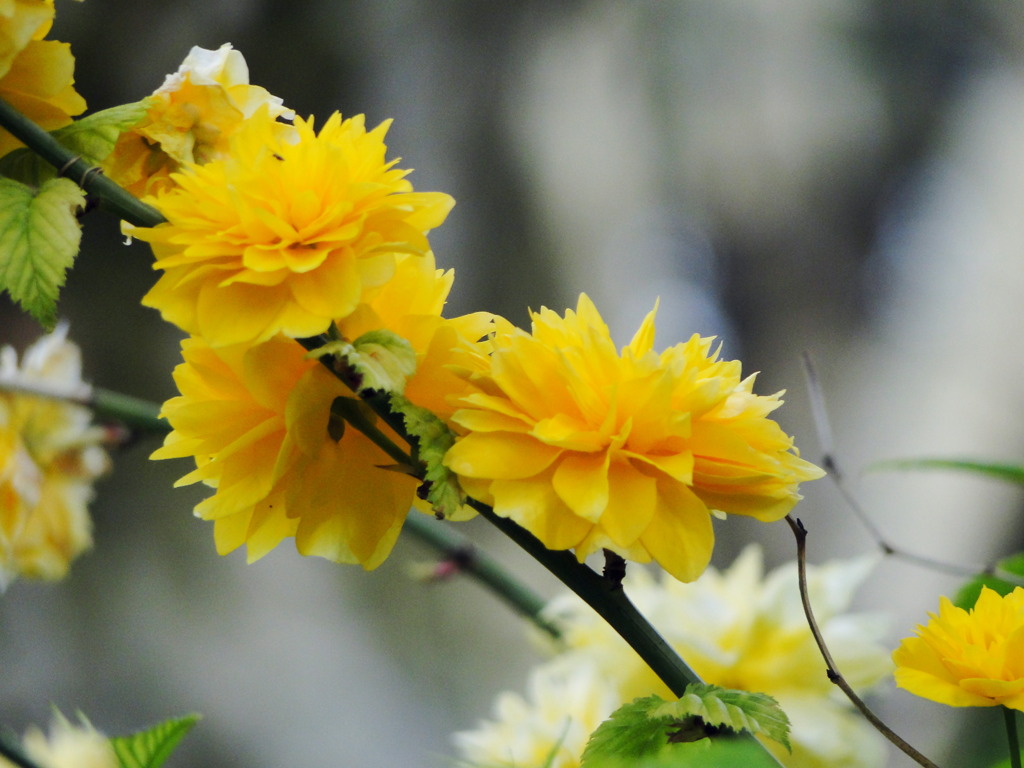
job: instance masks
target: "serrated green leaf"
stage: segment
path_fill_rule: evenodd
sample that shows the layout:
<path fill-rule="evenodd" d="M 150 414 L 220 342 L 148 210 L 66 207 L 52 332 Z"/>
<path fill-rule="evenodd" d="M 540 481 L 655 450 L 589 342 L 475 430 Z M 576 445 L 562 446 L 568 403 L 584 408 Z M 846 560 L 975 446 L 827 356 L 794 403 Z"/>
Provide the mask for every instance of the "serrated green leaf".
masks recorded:
<path fill-rule="evenodd" d="M 416 371 L 416 352 L 407 340 L 388 330 L 375 330 L 362 335 L 354 341 L 337 340 L 331 341 L 309 353 L 308 357 L 315 359 L 330 355 L 344 359 L 361 378 L 360 391 L 374 390 L 400 394 L 404 391 L 407 380 Z"/>
<path fill-rule="evenodd" d="M 191 714 L 178 718 L 172 718 L 146 730 L 122 737 L 115 737 L 110 740 L 119 761 L 120 768 L 159 768 L 167 759 L 182 739 L 198 721 L 201 716 L 197 714 Z"/>
<path fill-rule="evenodd" d="M 958 591 L 952 600 L 955 605 L 965 610 L 971 610 L 976 603 L 983 587 L 987 587 L 1004 596 L 1010 593 L 1018 586 L 1024 585 L 1024 553 L 1007 557 L 996 563 L 995 574 L 980 573 L 968 580 Z M 1002 576 L 1014 577 L 1017 581 L 1011 581 Z"/>
<path fill-rule="evenodd" d="M 888 460 L 872 463 L 866 471 L 893 471 L 916 470 L 947 470 L 964 471 L 989 477 L 1024 486 L 1024 466 L 1013 464 L 962 459 L 928 458 L 918 458 L 916 459 L 904 459 Z"/>
<path fill-rule="evenodd" d="M 788 738 L 790 725 L 788 718 L 775 699 L 766 694 L 727 689 L 707 684 L 689 684 L 679 701 L 665 703 L 651 712 L 653 718 L 669 716 L 681 720 L 688 716 L 699 716 L 706 724 L 717 727 L 726 727 L 736 731 L 748 731 L 755 735 L 762 734 L 783 745 L 787 750 L 791 749 Z"/>
<path fill-rule="evenodd" d="M 0 290 L 6 290 L 12 298 L 49 330 L 54 326 L 56 319 L 56 302 L 59 291 L 78 252 L 81 230 L 75 213 L 84 205 L 84 193 L 68 179 L 50 179 L 37 190 L 11 179 L 0 179 Z"/>
<path fill-rule="evenodd" d="M 133 127 L 144 118 L 152 103 L 152 97 L 140 101 L 109 108 L 80 119 L 52 133 L 53 137 L 73 153 L 94 165 L 98 165 L 110 155 L 121 133 Z M 57 170 L 28 148 L 20 148 L 9 153 L 0 160 L 0 175 L 19 180 L 33 186 L 39 186 L 47 180 L 56 177 Z"/>
<path fill-rule="evenodd" d="M 669 729 L 677 719 L 673 714 L 654 716 L 653 712 L 667 703 L 658 696 L 654 695 L 636 699 L 619 708 L 592 733 L 582 756 L 581 768 L 599 768 L 611 761 L 633 761 L 657 755 L 669 745 Z"/>
<path fill-rule="evenodd" d="M 465 496 L 454 473 L 443 464 L 443 458 L 455 441 L 455 436 L 445 423 L 429 410 L 415 405 L 402 395 L 392 395 L 390 402 L 391 411 L 402 416 L 408 434 L 417 440 L 419 458 L 425 465 L 425 479 L 426 498 L 435 514 L 451 518 L 465 503 Z"/>

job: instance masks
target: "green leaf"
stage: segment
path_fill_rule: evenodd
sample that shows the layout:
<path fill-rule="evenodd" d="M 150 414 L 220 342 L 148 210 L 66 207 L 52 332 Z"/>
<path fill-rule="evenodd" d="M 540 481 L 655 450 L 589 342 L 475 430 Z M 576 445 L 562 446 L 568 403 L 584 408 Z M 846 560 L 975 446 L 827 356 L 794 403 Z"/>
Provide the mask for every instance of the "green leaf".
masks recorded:
<path fill-rule="evenodd" d="M 623 759 L 619 758 L 599 759 L 591 763 L 587 768 L 779 768 L 779 763 L 773 758 L 759 745 L 753 742 L 719 738 L 707 739 L 699 745 L 677 745 L 652 756 L 641 758 Z"/>
<path fill-rule="evenodd" d="M 952 470 L 969 472 L 1020 485 L 1024 485 L 1024 466 L 1011 464 L 962 459 L 924 458 L 916 459 L 899 459 L 876 462 L 868 466 L 868 471 L 892 471 L 915 470 Z"/>
<path fill-rule="evenodd" d="M 636 699 L 619 708 L 592 733 L 582 756 L 581 763 L 582 768 L 596 768 L 605 766 L 610 761 L 633 761 L 657 755 L 669 746 L 669 731 L 677 719 L 672 715 L 653 716 L 653 712 L 667 703 L 658 696 L 654 695 Z"/>
<path fill-rule="evenodd" d="M 167 759 L 181 740 L 199 720 L 201 716 L 197 714 L 190 714 L 182 717 L 169 719 L 151 728 L 128 736 L 111 738 L 111 742 L 119 761 L 120 768 L 159 768 Z"/>
<path fill-rule="evenodd" d="M 75 213 L 84 205 L 84 193 L 72 182 L 66 179 L 50 179 L 37 190 L 11 179 L 0 179 L 0 290 L 6 290 L 12 298 L 49 330 L 56 323 L 56 304 L 58 293 L 77 254 L 81 236 L 81 229 Z"/>
<path fill-rule="evenodd" d="M 990 768 L 1012 768 L 1011 758 L 1007 758 L 995 764 Z M 1024 752 L 1021 752 L 1021 761 L 1024 762 Z"/>
<path fill-rule="evenodd" d="M 445 423 L 429 410 L 415 405 L 401 395 L 392 395 L 390 403 L 391 411 L 402 416 L 407 432 L 417 440 L 418 456 L 426 468 L 424 479 L 425 497 L 436 514 L 450 518 L 460 509 L 465 501 L 465 496 L 454 473 L 443 464 L 443 458 L 455 441 L 455 436 Z"/>
<path fill-rule="evenodd" d="M 86 160 L 93 165 L 98 165 L 109 156 L 121 134 L 138 124 L 145 116 L 152 104 L 152 97 L 140 101 L 109 108 L 80 119 L 52 133 L 53 137 L 76 155 Z M 39 186 L 49 179 L 56 177 L 57 171 L 28 148 L 20 148 L 9 153 L 0 160 L 0 175 L 16 179 L 33 186 Z"/>
<path fill-rule="evenodd" d="M 416 369 L 416 354 L 410 343 L 405 339 L 388 330 L 376 330 L 364 334 L 352 342 L 341 340 L 331 341 L 309 353 L 308 357 L 318 359 L 328 354 L 344 359 L 360 377 L 359 391 L 374 390 L 400 394 L 404 391 L 406 382 Z"/>
<path fill-rule="evenodd" d="M 987 587 L 1004 596 L 1010 593 L 1018 586 L 1024 585 L 1024 552 L 1002 559 L 996 563 L 994 574 L 982 573 L 976 575 L 966 582 L 958 591 L 952 600 L 955 605 L 965 610 L 971 610 L 976 603 L 983 587 Z"/>
<path fill-rule="evenodd" d="M 756 735 L 762 734 L 783 745 L 787 750 L 791 749 L 788 738 L 790 725 L 788 718 L 775 699 L 767 694 L 728 689 L 706 684 L 689 684 L 679 701 L 666 703 L 651 712 L 652 717 L 671 716 L 681 720 L 688 716 L 699 716 L 707 725 L 729 728 L 736 731 L 746 730 Z"/>
<path fill-rule="evenodd" d="M 656 695 L 637 699 L 621 707 L 592 733 L 582 757 L 581 768 L 637 768 L 668 768 L 672 766 L 726 766 L 731 764 L 713 755 L 720 739 L 707 738 L 709 726 L 765 735 L 790 750 L 788 718 L 773 698 L 765 694 L 726 689 L 714 685 L 689 684 L 679 701 L 666 702 Z M 764 758 L 764 749 L 750 744 L 753 753 Z M 748 765 L 773 764 L 771 760 L 761 764 L 756 759 Z"/>

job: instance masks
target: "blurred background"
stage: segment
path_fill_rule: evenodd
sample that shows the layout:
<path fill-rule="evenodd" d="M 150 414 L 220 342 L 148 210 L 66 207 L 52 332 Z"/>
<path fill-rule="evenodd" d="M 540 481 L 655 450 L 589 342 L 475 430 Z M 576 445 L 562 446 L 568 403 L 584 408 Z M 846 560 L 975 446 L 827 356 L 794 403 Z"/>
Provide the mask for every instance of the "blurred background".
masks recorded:
<path fill-rule="evenodd" d="M 480 2 L 212 0 L 165 3 L 92 0 L 83 4 L 60 1 L 53 37 L 73 44 L 79 89 L 94 110 L 138 99 L 157 88 L 193 47 L 233 43 L 249 62 L 251 79 L 303 114 L 366 113 L 369 126 L 394 117 L 388 144 L 418 189 L 450 192 L 459 204 L 432 240 L 439 264 L 457 270 L 450 313 L 489 309 L 525 324 L 528 307 L 564 309 L 589 292 L 623 344 L 660 295 L 659 347 L 698 333 L 720 337 L 724 354 L 759 374 L 757 392 L 789 391 L 778 418 L 812 461 L 822 457 L 799 358 L 806 350 L 815 360 L 832 420 L 837 455 L 853 490 L 892 544 L 921 554 L 971 565 L 1023 549 L 1020 493 L 989 481 L 940 473 L 862 473 L 872 461 L 894 457 L 965 456 L 1020 462 L 1024 448 L 1024 339 L 1020 334 L 1024 273 L 1024 6 L 1003 0 L 685 0 Z M 500 689 L 519 689 L 534 657 L 521 622 L 472 583 L 418 584 L 408 570 L 432 555 L 407 537 L 376 573 L 299 557 L 286 545 L 250 567 L 241 552 L 220 559 L 214 552 L 211 527 L 190 514 L 202 491 L 170 488 L 186 462 L 148 462 L 151 440 L 123 450 L 93 505 L 96 545 L 59 585 L 16 582 L 0 600 L 0 721 L 17 729 L 50 720 L 50 705 L 84 713 L 109 734 L 126 733 L 168 716 L 198 711 L 206 716 L 171 763 L 229 768 L 447 766 L 453 761 L 449 732 L 474 726 Z M 144 245 L 123 246 L 115 221 L 93 212 L 87 221 L 84 250 L 62 293 L 61 313 L 84 352 L 88 380 L 158 402 L 174 394 L 170 371 L 178 361 L 178 332 L 137 302 L 155 278 Z M 877 705 L 913 743 L 938 762 L 987 765 L 1002 749 L 991 712 L 968 718 L 891 689 Z M 859 607 L 890 612 L 893 648 L 959 581 L 888 557 L 859 597 Z M 826 479 L 808 485 L 797 513 L 809 528 L 812 561 L 872 551 L 876 546 Z M 774 564 L 794 557 L 789 529 L 731 520 L 719 524 L 715 563 L 725 566 L 750 539 L 761 540 Z M 477 521 L 462 528 L 545 595 L 558 591 L 550 576 Z M 0 297 L 0 341 L 24 349 L 40 328 Z"/>

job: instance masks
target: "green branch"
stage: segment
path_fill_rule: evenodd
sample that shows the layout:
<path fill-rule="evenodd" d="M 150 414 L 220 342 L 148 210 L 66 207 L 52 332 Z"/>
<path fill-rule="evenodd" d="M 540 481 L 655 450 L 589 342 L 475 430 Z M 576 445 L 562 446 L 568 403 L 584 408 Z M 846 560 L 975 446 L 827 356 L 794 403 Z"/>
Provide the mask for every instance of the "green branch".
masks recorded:
<path fill-rule="evenodd" d="M 88 194 L 96 197 L 100 202 L 100 207 L 137 226 L 152 227 L 164 222 L 164 218 L 156 209 L 141 202 L 113 181 L 105 176 L 100 168 L 92 165 L 62 145 L 47 132 L 19 112 L 4 100 L 0 98 L 0 125 L 56 169 L 58 173 L 76 183 Z"/>
<path fill-rule="evenodd" d="M 1011 768 L 1022 768 L 1020 747 L 1016 719 L 1016 711 L 1003 705 L 1004 722 L 1007 734 L 1010 754 L 1010 764 Z"/>
<path fill-rule="evenodd" d="M 159 406 L 148 401 L 93 386 L 83 382 L 71 387 L 46 381 L 20 379 L 13 377 L 0 378 L 0 392 L 10 392 L 24 395 L 58 400 L 90 408 L 100 420 L 118 421 L 130 428 L 140 432 L 161 434 L 170 431 L 170 424 L 159 415 Z"/>
<path fill-rule="evenodd" d="M 470 500 L 474 509 L 511 538 L 596 611 L 623 637 L 676 695 L 681 697 L 688 683 L 700 682 L 699 677 L 664 640 L 628 599 L 622 589 L 579 562 L 569 552 L 548 550 L 538 539 L 512 521 L 497 515 L 489 506 Z M 100 200 L 100 207 L 137 226 L 155 226 L 165 220 L 158 211 L 140 202 L 101 173 L 100 169 L 79 158 L 5 102 L 0 99 L 0 124 L 58 170 L 59 174 L 67 177 Z M 401 416 L 392 413 L 386 393 L 368 393 L 362 399 L 403 438 L 414 444 L 405 431 Z M 351 386 L 349 372 L 330 365 L 326 359 L 321 360 L 343 381 Z M 312 341 L 314 347 L 322 344 L 321 340 L 302 340 L 303 345 Z M 107 401 L 115 410 L 121 406 Z M 523 607 L 524 612 L 532 612 L 533 608 Z"/>
<path fill-rule="evenodd" d="M 580 562 L 569 552 L 549 550 L 535 537 L 513 521 L 496 514 L 490 506 L 471 499 L 467 503 L 481 515 L 515 542 L 590 606 L 632 647 L 676 696 L 682 696 L 687 684 L 703 682 L 700 678 L 668 644 L 629 600 L 623 589 Z"/>
<path fill-rule="evenodd" d="M 451 523 L 434 520 L 413 511 L 405 523 L 405 530 L 440 553 L 445 560 L 453 564 L 459 573 L 468 574 L 505 602 L 512 609 L 528 619 L 540 629 L 556 640 L 561 636 L 560 629 L 542 615 L 546 602 L 521 582 L 499 563 L 465 537 L 455 532 Z"/>

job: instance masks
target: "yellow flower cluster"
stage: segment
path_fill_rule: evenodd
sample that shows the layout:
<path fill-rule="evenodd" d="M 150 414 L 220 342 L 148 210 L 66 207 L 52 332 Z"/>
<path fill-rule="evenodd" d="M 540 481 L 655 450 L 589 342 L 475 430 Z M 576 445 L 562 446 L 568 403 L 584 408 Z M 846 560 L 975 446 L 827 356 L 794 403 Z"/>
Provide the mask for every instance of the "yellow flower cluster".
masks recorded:
<path fill-rule="evenodd" d="M 630 598 L 659 632 L 705 681 L 729 688 L 768 693 L 777 699 L 791 721 L 792 755 L 770 741 L 765 743 L 788 768 L 875 768 L 884 763 L 885 741 L 831 685 L 803 615 L 793 563 L 765 574 L 760 548 L 750 545 L 725 572 L 710 567 L 698 582 L 682 583 L 665 575 L 658 580 L 642 569 L 631 570 L 624 585 Z M 494 718 L 453 738 L 466 765 L 493 768 L 542 766 L 548 753 L 557 755 L 550 768 L 578 768 L 587 737 L 596 725 L 624 702 L 654 693 L 670 700 L 670 691 L 619 636 L 574 595 L 566 594 L 550 602 L 545 614 L 563 630 L 563 644 L 551 649 L 553 657 L 532 671 L 526 698 L 506 692 L 496 702 Z M 870 571 L 874 561 L 862 559 L 809 567 L 808 576 L 818 620 L 838 664 L 853 687 L 864 691 L 884 679 L 892 668 L 881 640 L 885 627 L 878 616 L 847 613 L 854 592 Z"/>
<path fill-rule="evenodd" d="M 183 343 L 184 362 L 174 372 L 181 396 L 166 402 L 163 413 L 175 428 L 154 458 L 196 456 L 197 469 L 179 481 L 179 485 L 201 481 L 217 489 L 216 494 L 196 507 L 196 515 L 214 521 L 217 550 L 224 555 L 247 542 L 250 561 L 260 558 L 287 537 L 295 537 L 299 553 L 374 568 L 389 554 L 415 495 L 417 482 L 406 474 L 387 468 L 395 462 L 365 435 L 349 425 L 332 431 L 331 418 L 341 419 L 335 401 L 346 400 L 395 443 L 399 436 L 356 401 L 352 392 L 292 340 L 280 335 L 260 344 L 213 348 L 199 336 Z M 491 318 L 483 313 L 444 320 L 439 315 L 451 285 L 452 273 L 434 269 L 432 254 L 424 256 L 400 256 L 393 279 L 337 326 L 345 337 L 356 338 L 366 331 L 387 327 L 410 341 L 419 363 L 405 393 L 416 402 L 444 413 L 444 398 L 454 379 L 445 367 L 460 342 L 485 335 Z"/>
<path fill-rule="evenodd" d="M 386 330 L 410 342 L 418 367 L 403 394 L 452 425 L 461 435 L 445 460 L 469 493 L 530 530 L 552 549 L 574 549 L 579 558 L 606 547 L 636 561 L 655 560 L 680 580 L 694 580 L 708 563 L 713 543 L 711 514 L 720 511 L 775 521 L 799 500 L 798 484 L 822 473 L 798 456 L 790 439 L 768 416 L 782 401 L 752 394 L 753 378 L 741 379 L 739 362 L 719 361 L 710 340 L 697 337 L 658 354 L 654 350 L 653 312 L 621 355 L 587 297 L 563 318 L 546 309 L 535 314 L 532 334 L 487 314 L 442 321 L 441 312 L 452 276 L 436 271 L 427 234 L 444 221 L 454 202 L 447 194 L 414 191 L 404 171 L 387 158 L 386 123 L 367 131 L 362 116 L 345 119 L 335 112 L 316 130 L 312 118 L 285 125 L 282 102 L 249 82 L 242 57 L 227 46 L 215 52 L 197 49 L 156 95 L 150 114 L 115 150 L 110 173 L 151 192 L 145 199 L 168 220 L 161 225 L 129 231 L 152 246 L 161 277 L 142 301 L 190 334 L 176 378 L 182 393 L 163 409 L 175 429 L 157 458 L 194 456 L 198 468 L 180 482 L 205 482 L 217 491 L 195 511 L 215 523 L 217 546 L 224 553 L 246 542 L 252 559 L 293 535 L 301 552 L 374 567 L 389 553 L 415 489 L 379 445 L 353 427 L 354 394 L 304 354 L 294 340 L 330 332 L 349 342 L 366 332 Z M 399 437 L 366 413 L 381 437 L 395 442 Z"/>
<path fill-rule="evenodd" d="M 954 605 L 948 598 L 941 598 L 938 615 L 930 614 L 930 622 L 917 628 L 917 636 L 904 639 L 894 654 L 896 684 L 918 696 L 951 706 L 973 706 L 988 707 L 1000 705 L 1024 712 L 1024 588 L 1018 587 L 1006 596 L 1001 596 L 994 590 L 984 587 L 973 609 L 967 611 Z"/>
<path fill-rule="evenodd" d="M 57 580 L 65 575 L 71 560 L 91 545 L 91 523 L 87 509 L 95 479 L 108 470 L 109 460 L 103 446 L 104 430 L 90 425 L 91 413 L 87 408 L 54 399 L 0 389 L 0 588 L 19 576 Z M 19 388 L 72 392 L 81 385 L 81 363 L 78 348 L 66 340 L 66 327 L 62 327 L 29 347 L 20 366 L 13 348 L 0 349 L 0 379 L 11 391 Z"/>
<path fill-rule="evenodd" d="M 108 163 L 108 172 L 157 208 L 168 222 L 152 228 L 130 228 L 130 234 L 151 244 L 162 276 L 143 301 L 190 334 L 174 377 L 182 395 L 165 403 L 163 414 L 175 428 L 154 458 L 194 457 L 197 468 L 178 483 L 204 482 L 216 491 L 196 508 L 196 515 L 213 521 L 218 552 L 226 553 L 246 544 L 250 561 L 261 557 L 286 538 L 294 538 L 299 552 L 374 568 L 388 555 L 415 497 L 417 484 L 375 441 L 348 422 L 358 421 L 379 437 L 400 444 L 400 438 L 294 340 L 329 331 L 351 341 L 370 331 L 388 330 L 409 342 L 418 366 L 403 392 L 413 403 L 444 414 L 447 395 L 465 386 L 448 368 L 460 346 L 471 347 L 490 330 L 489 314 L 443 319 L 440 315 L 452 283 L 452 274 L 436 269 L 426 233 L 444 221 L 454 202 L 447 194 L 414 192 L 406 173 L 386 157 L 386 123 L 367 131 L 362 116 L 346 119 L 334 113 L 316 130 L 312 119 L 286 124 L 277 118 L 293 116 L 277 98 L 250 83 L 242 55 L 225 45 L 216 52 L 196 48 L 156 94 L 146 119 L 122 138 Z"/>
<path fill-rule="evenodd" d="M 50 30 L 55 13 L 53 0 L 0 0 L 0 97 L 45 129 L 54 130 L 69 124 L 72 116 L 85 112 L 86 102 L 74 89 L 74 60 L 68 44 L 44 39 Z M 0 157 L 23 145 L 6 130 L 0 129 Z"/>
<path fill-rule="evenodd" d="M 459 398 L 453 421 L 465 432 L 445 459 L 469 493 L 534 533 L 549 549 L 574 549 L 580 560 L 602 547 L 639 562 L 655 561 L 681 581 L 692 581 L 705 570 L 713 549 L 712 511 L 746 515 L 768 522 L 785 516 L 800 498 L 797 485 L 822 475 L 821 469 L 798 457 L 791 440 L 768 415 L 781 404 L 779 397 L 752 394 L 753 377 L 741 378 L 739 362 L 718 360 L 710 339 L 697 336 L 657 354 L 654 350 L 654 311 L 649 314 L 630 343 L 619 353 L 593 303 L 583 294 L 576 309 L 562 317 L 547 309 L 533 314 L 532 334 L 502 323 L 493 337 L 493 354 L 469 377 L 476 391 Z"/>

